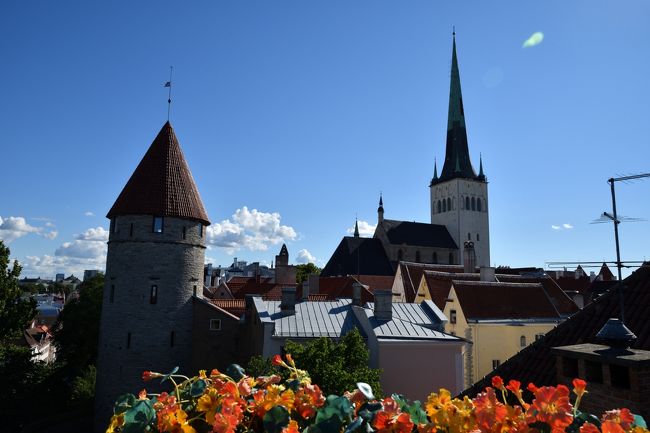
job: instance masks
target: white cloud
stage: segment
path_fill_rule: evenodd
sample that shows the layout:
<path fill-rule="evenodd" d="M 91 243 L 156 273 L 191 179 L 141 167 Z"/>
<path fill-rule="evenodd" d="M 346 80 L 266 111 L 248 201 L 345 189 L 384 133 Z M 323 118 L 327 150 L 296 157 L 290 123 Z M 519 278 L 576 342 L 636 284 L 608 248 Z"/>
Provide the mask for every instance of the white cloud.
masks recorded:
<path fill-rule="evenodd" d="M 87 211 L 83 214 L 86 216 L 91 217 L 95 215 L 92 211 Z"/>
<path fill-rule="evenodd" d="M 271 213 L 261 212 L 256 209 L 250 210 L 245 206 L 233 214 L 231 218 L 212 225 L 207 228 L 207 237 L 208 243 L 214 246 L 225 248 L 228 253 L 244 248 L 254 251 L 267 251 L 269 246 L 296 239 L 298 234 L 291 226 L 281 225 L 281 217 L 279 213 Z"/>
<path fill-rule="evenodd" d="M 560 225 L 551 225 L 551 228 L 554 230 L 569 230 L 574 228 L 575 227 L 571 224 L 567 223 L 564 223 Z"/>
<path fill-rule="evenodd" d="M 534 32 L 523 44 L 523 48 L 527 48 L 532 47 L 538 45 L 542 42 L 544 38 L 544 34 L 541 32 Z"/>
<path fill-rule="evenodd" d="M 573 227 L 573 225 L 566 223 L 562 224 L 562 225 L 564 229 L 572 229 Z"/>
<path fill-rule="evenodd" d="M 368 223 L 367 221 L 359 220 L 358 222 L 359 232 L 360 236 L 373 236 L 376 228 L 378 226 Z M 353 226 L 345 230 L 349 234 L 354 234 L 354 228 L 355 230 L 354 224 Z"/>
<path fill-rule="evenodd" d="M 32 233 L 42 236 L 48 239 L 54 239 L 59 233 L 55 230 L 45 231 L 43 227 L 37 227 L 29 224 L 24 217 L 16 217 L 11 216 L 4 218 L 0 217 L 0 239 L 7 243 Z M 44 225 L 51 228 L 55 226 L 49 222 Z"/>
<path fill-rule="evenodd" d="M 302 249 L 298 251 L 296 258 L 296 262 L 301 264 L 312 263 L 316 263 L 316 258 L 306 249 Z"/>
<path fill-rule="evenodd" d="M 66 274 L 82 275 L 83 271 L 87 269 L 96 269 L 101 270 L 105 269 L 105 265 L 107 249 L 108 231 L 102 227 L 88 228 L 84 233 L 74 235 L 74 239 L 70 242 L 65 242 L 55 250 L 54 255 L 32 256 L 27 256 L 25 261 L 21 263 L 23 267 L 23 275 L 34 276 L 52 277 L 57 273 L 62 272 Z"/>
<path fill-rule="evenodd" d="M 561 226 L 555 225 L 551 225 L 551 228 L 554 230 L 561 230 L 562 228 Z"/>

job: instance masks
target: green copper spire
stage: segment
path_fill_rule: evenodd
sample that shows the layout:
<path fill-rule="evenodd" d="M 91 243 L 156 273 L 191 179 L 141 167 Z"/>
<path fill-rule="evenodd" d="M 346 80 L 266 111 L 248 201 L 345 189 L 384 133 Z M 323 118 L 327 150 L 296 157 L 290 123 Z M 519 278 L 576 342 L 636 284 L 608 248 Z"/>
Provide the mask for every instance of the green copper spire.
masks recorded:
<path fill-rule="evenodd" d="M 449 98 L 448 121 L 445 161 L 443 167 L 439 180 L 442 181 L 455 178 L 466 178 L 475 179 L 477 176 L 472 166 L 469 154 L 464 109 L 461 88 L 455 37 L 455 31 L 453 35 L 452 59 L 450 89 Z"/>

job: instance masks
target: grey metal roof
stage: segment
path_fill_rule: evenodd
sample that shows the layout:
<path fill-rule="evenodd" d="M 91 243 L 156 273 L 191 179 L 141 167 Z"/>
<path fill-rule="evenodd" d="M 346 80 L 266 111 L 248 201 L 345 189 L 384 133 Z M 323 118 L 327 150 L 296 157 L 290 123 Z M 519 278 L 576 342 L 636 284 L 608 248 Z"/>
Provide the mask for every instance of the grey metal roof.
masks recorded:
<path fill-rule="evenodd" d="M 281 301 L 265 301 L 255 297 L 256 304 L 259 313 L 262 313 L 261 307 L 265 313 L 266 321 L 271 321 L 275 323 L 274 337 L 322 337 L 339 338 L 351 331 L 354 327 L 354 321 L 350 313 L 351 299 L 344 299 L 333 301 L 305 302 L 295 303 L 295 314 L 289 314 L 281 312 L 280 307 Z"/>
<path fill-rule="evenodd" d="M 438 331 L 434 329 L 440 322 L 438 318 L 432 317 L 432 311 L 427 311 L 428 308 L 434 308 L 439 311 L 434 305 L 432 306 L 427 303 L 418 304 L 408 303 L 392 303 L 392 320 L 388 321 L 384 321 L 378 320 L 374 317 L 373 304 L 366 304 L 364 310 L 373 328 L 376 335 L 379 339 L 424 340 L 439 340 L 458 341 L 458 337 Z"/>
<path fill-rule="evenodd" d="M 257 297 L 253 299 L 261 320 L 265 323 L 274 323 L 274 337 L 291 338 L 315 338 L 319 337 L 340 338 L 359 325 L 354 316 L 350 299 L 340 299 L 336 301 L 298 302 L 295 306 L 295 314 L 283 313 L 280 309 L 280 301 L 263 300 Z M 446 318 L 432 302 L 428 301 L 421 304 L 399 303 L 393 303 L 392 321 L 380 321 L 374 318 L 373 303 L 366 304 L 363 309 L 373 330 L 378 338 L 391 339 L 443 340 L 456 341 L 457 337 L 436 330 Z"/>

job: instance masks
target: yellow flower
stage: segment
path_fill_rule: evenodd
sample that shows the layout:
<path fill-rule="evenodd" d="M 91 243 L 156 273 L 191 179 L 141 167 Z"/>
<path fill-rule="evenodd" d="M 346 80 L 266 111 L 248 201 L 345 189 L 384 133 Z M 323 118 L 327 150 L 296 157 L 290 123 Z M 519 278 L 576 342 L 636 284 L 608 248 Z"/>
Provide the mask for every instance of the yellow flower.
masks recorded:
<path fill-rule="evenodd" d="M 110 425 L 109 426 L 106 431 L 106 433 L 114 433 L 116 428 L 121 428 L 124 424 L 124 415 L 122 412 L 121 414 L 115 415 L 112 416 Z"/>

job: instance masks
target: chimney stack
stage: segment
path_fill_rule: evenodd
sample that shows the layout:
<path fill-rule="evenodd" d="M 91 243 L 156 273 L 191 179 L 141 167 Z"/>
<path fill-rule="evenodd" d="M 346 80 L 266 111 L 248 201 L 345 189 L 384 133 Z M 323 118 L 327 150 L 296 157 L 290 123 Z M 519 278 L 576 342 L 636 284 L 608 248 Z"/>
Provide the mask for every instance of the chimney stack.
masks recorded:
<path fill-rule="evenodd" d="M 375 318 L 379 320 L 383 320 L 387 321 L 392 320 L 392 292 L 389 290 L 379 290 L 374 292 L 374 314 Z"/>
<path fill-rule="evenodd" d="M 495 268 L 493 267 L 481 267 L 480 270 L 480 281 L 493 282 L 497 281 L 496 280 Z"/>
<path fill-rule="evenodd" d="M 282 313 L 291 314 L 295 314 L 296 289 L 295 287 L 282 287 L 282 298 L 280 308 Z"/>
<path fill-rule="evenodd" d="M 302 295 L 301 300 L 304 301 L 308 301 L 308 300 L 310 293 L 310 278 L 308 278 L 303 281 L 302 286 Z"/>
<path fill-rule="evenodd" d="M 464 244 L 463 256 L 464 270 L 465 273 L 474 273 L 476 265 L 476 257 L 474 247 L 474 243 L 471 241 L 465 241 Z"/>
<path fill-rule="evenodd" d="M 362 289 L 363 287 L 361 283 L 357 281 L 356 280 L 352 287 L 353 291 L 352 304 L 356 306 L 361 306 L 362 304 L 361 295 Z"/>

